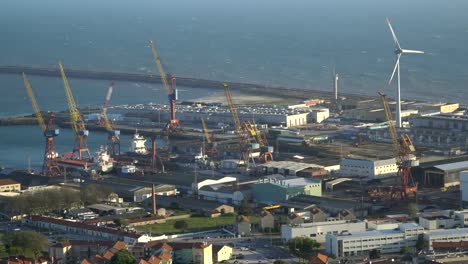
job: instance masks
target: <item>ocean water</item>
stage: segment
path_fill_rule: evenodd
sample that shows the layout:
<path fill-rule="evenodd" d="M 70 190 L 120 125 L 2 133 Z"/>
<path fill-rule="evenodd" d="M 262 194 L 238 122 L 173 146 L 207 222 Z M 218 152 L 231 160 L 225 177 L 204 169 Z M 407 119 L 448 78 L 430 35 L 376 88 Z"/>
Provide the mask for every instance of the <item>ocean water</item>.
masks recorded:
<path fill-rule="evenodd" d="M 383 89 L 390 93 L 390 88 L 385 86 L 394 64 L 393 41 L 384 19 L 389 16 L 404 48 L 425 50 L 425 55 L 410 55 L 402 57 L 402 92 L 404 97 L 439 101 L 468 100 L 459 96 L 465 89 L 468 78 L 468 15 L 468 0 L 400 0 L 386 1 L 364 0 L 297 0 L 293 1 L 271 0 L 246 0 L 230 1 L 208 0 L 142 0 L 138 1 L 112 0 L 91 1 L 19 0 L 1 2 L 0 14 L 0 64 L 25 64 L 54 67 L 61 58 L 66 66 L 91 69 L 146 72 L 156 72 L 148 44 L 148 38 L 154 39 L 166 70 L 176 75 L 222 80 L 253 82 L 271 86 L 280 85 L 312 89 L 330 90 L 332 67 L 340 73 L 342 92 L 374 94 Z M 22 88 L 18 78 L 0 76 L 0 91 L 4 94 L 12 94 L 12 89 Z M 59 84 L 44 82 L 41 87 L 63 90 Z M 88 101 L 87 97 L 76 95 L 84 103 Z"/>
<path fill-rule="evenodd" d="M 40 130 L 39 126 L 11 126 L 7 127 L 3 126 L 0 129 L 0 155 L 0 166 L 11 168 L 27 168 L 30 160 L 32 169 L 40 170 L 41 169 L 45 143 Z M 70 129 L 60 128 L 60 134 L 54 141 L 56 150 L 60 155 L 66 152 L 71 152 L 73 148 L 74 132 Z M 86 140 L 92 156 L 96 157 L 96 152 L 107 142 L 107 133 L 99 131 L 90 131 L 90 136 Z M 122 153 L 129 151 L 132 135 L 122 134 L 120 138 L 121 148 Z M 157 139 L 157 146 L 165 145 L 164 141 Z M 150 147 L 150 140 L 145 144 Z"/>
<path fill-rule="evenodd" d="M 42 0 L 3 1 L 0 5 L 0 64 L 23 64 L 39 66 L 56 66 L 58 60 L 62 60 L 65 66 L 87 69 L 156 73 L 148 43 L 149 38 L 154 39 L 166 71 L 181 76 L 257 83 L 270 86 L 285 86 L 321 90 L 331 90 L 333 67 L 340 75 L 340 92 L 374 95 L 381 90 L 392 95 L 394 88 L 385 85 L 394 66 L 393 42 L 384 18 L 390 18 L 403 48 L 424 50 L 426 54 L 404 56 L 401 61 L 402 87 L 402 98 L 430 100 L 435 102 L 448 101 L 468 102 L 465 91 L 468 80 L 468 18 L 468 0 L 400 0 L 386 1 L 364 0 L 296 0 L 292 1 L 274 0 L 244 0 L 230 1 L 208 0 L 148 0 L 130 1 L 124 0 L 76 1 Z M 0 116 L 18 115 L 32 112 L 26 96 L 20 76 L 0 74 Z M 161 86 L 118 82 L 111 104 L 158 102 L 165 102 L 165 96 Z M 42 110 L 62 110 L 67 108 L 62 84 L 59 79 L 29 76 Z M 70 79 L 78 106 L 100 106 L 104 98 L 108 82 Z M 25 151 L 31 146 L 20 140 L 14 144 L 3 136 L 11 132 L 0 131 L 0 147 L 6 150 L 13 149 L 21 153 L 23 160 Z M 208 90 L 182 88 L 181 99 L 197 98 L 210 93 Z M 17 127 L 21 131 L 12 135 L 29 134 Z M 10 157 L 0 156 L 0 163 Z"/>

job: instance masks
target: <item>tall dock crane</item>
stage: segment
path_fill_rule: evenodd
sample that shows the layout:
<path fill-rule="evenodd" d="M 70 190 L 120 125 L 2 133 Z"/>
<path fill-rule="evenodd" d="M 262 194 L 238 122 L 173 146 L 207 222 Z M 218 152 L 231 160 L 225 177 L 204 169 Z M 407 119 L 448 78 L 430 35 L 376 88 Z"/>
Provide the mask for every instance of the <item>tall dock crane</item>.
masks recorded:
<path fill-rule="evenodd" d="M 154 44 L 153 40 L 149 40 L 154 59 L 156 65 L 163 85 L 169 100 L 170 110 L 170 121 L 166 125 L 163 131 L 166 134 L 171 134 L 177 132 L 181 130 L 181 126 L 179 121 L 176 117 L 176 104 L 177 96 L 176 81 L 175 77 L 171 75 L 167 75 L 164 70 L 157 51 Z M 170 85 L 167 79 L 169 77 L 171 82 Z"/>
<path fill-rule="evenodd" d="M 383 104 L 385 113 L 392 142 L 392 148 L 394 157 L 395 157 L 398 170 L 397 174 L 400 181 L 400 186 L 392 187 L 387 194 L 393 199 L 408 199 L 410 195 L 416 196 L 417 192 L 417 187 L 411 175 L 411 167 L 418 165 L 418 161 L 414 154 L 415 148 L 411 140 L 408 135 L 404 134 L 399 138 L 392 117 L 388 102 L 385 94 L 379 93 Z M 384 195 L 385 191 L 379 190 L 374 190 L 374 196 Z"/>
<path fill-rule="evenodd" d="M 76 160 L 87 162 L 92 162 L 93 160 L 86 142 L 87 137 L 90 131 L 86 130 L 85 124 L 79 111 L 77 107 L 63 67 L 61 61 L 59 61 L 59 67 L 60 71 L 63 81 L 68 104 L 69 105 L 70 117 L 75 135 L 75 144 L 72 152 L 70 156 L 71 159 Z"/>
<path fill-rule="evenodd" d="M 109 87 L 106 95 L 106 99 L 104 104 L 102 108 L 100 122 L 101 125 L 106 128 L 108 135 L 107 146 L 112 156 L 119 155 L 120 155 L 120 130 L 115 130 L 112 125 L 107 115 L 107 110 L 110 104 L 110 100 L 113 92 L 114 85 L 113 81 Z"/>
<path fill-rule="evenodd" d="M 240 139 L 239 145 L 240 153 L 241 157 L 240 158 L 244 163 L 247 169 L 249 166 L 249 162 L 251 159 L 251 150 L 248 145 L 250 138 L 246 130 L 241 124 L 237 111 L 237 107 L 232 98 L 232 94 L 228 84 L 224 83 L 223 86 L 227 102 L 232 116 L 234 127 L 234 131 Z"/>
<path fill-rule="evenodd" d="M 60 172 L 57 162 L 58 154 L 55 149 L 54 138 L 59 135 L 59 129 L 55 129 L 55 113 L 52 113 L 51 112 L 46 126 L 43 117 L 41 113 L 32 89 L 30 82 L 29 82 L 25 73 L 22 74 L 25 88 L 32 105 L 36 118 L 45 138 L 45 148 L 43 160 L 42 170 L 42 174 L 46 176 L 58 176 Z"/>

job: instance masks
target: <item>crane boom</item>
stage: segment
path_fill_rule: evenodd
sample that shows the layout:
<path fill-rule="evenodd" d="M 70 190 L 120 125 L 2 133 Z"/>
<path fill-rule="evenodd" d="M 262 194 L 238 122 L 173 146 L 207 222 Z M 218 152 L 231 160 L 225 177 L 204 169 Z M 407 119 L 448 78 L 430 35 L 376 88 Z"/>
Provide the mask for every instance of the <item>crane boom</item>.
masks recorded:
<path fill-rule="evenodd" d="M 113 128 L 108 118 L 107 114 L 107 110 L 109 106 L 111 97 L 112 96 L 114 83 L 111 83 L 111 84 L 108 89 L 106 96 L 106 99 L 102 109 L 101 116 L 102 119 L 103 117 L 104 125 L 107 131 L 111 132 L 113 129 Z"/>
<path fill-rule="evenodd" d="M 244 126 L 245 128 L 252 138 L 254 138 L 257 143 L 262 147 L 265 146 L 265 145 L 259 131 L 256 128 L 253 124 L 248 121 L 244 121 Z"/>
<path fill-rule="evenodd" d="M 232 99 L 232 95 L 231 91 L 229 87 L 225 82 L 223 85 L 228 105 L 233 118 L 234 127 L 235 133 L 241 136 L 242 132 L 241 124 L 239 119 L 237 111 L 237 107 L 234 103 Z"/>
<path fill-rule="evenodd" d="M 207 143 L 211 144 L 212 142 L 212 141 L 210 137 L 209 132 L 206 125 L 205 121 L 202 117 L 201 122 L 202 120 L 202 125 L 205 138 L 207 141 Z"/>
<path fill-rule="evenodd" d="M 400 155 L 400 148 L 397 134 L 394 122 L 391 113 L 387 99 L 385 94 L 381 93 L 379 93 L 380 96 L 382 100 L 387 121 L 388 127 L 392 142 L 392 148 L 394 155 L 394 157 L 398 159 Z"/>
<path fill-rule="evenodd" d="M 72 159 L 75 159 L 76 157 L 75 153 L 78 153 L 78 159 L 86 162 L 91 161 L 94 161 L 87 146 L 86 139 L 89 133 L 86 129 L 85 124 L 77 107 L 63 67 L 61 61 L 59 61 L 59 65 L 60 71 L 63 81 L 68 104 L 69 105 L 70 117 L 73 129 L 75 133 L 75 146 L 71 155 Z M 87 155 L 86 161 L 85 161 L 83 153 Z M 85 162 L 85 167 L 88 165 Z"/>
<path fill-rule="evenodd" d="M 72 92 L 70 87 L 62 64 L 60 60 L 59 62 L 59 66 L 64 85 L 65 90 L 69 107 L 70 115 L 72 123 L 72 126 L 77 136 L 81 132 L 79 131 L 84 131 L 86 130 L 84 122 L 74 100 Z"/>
<path fill-rule="evenodd" d="M 23 72 L 22 76 L 23 76 L 24 85 L 27 92 L 29 98 L 31 102 L 35 115 L 39 125 L 43 133 L 45 133 L 47 128 L 45 124 L 44 120 L 41 113 L 35 97 L 31 86 L 29 82 L 25 73 Z"/>
<path fill-rule="evenodd" d="M 157 66 L 158 72 L 159 72 L 162 83 L 167 95 L 169 96 L 173 94 L 173 92 L 167 80 L 167 76 L 164 70 L 157 51 L 154 44 L 153 40 L 150 40 L 150 44 L 154 59 L 155 62 Z"/>
<path fill-rule="evenodd" d="M 164 88 L 168 97 L 170 109 L 170 121 L 166 125 L 162 131 L 169 134 L 177 132 L 182 129 L 179 121 L 176 117 L 176 110 L 177 90 L 175 84 L 176 84 L 176 80 L 174 76 L 170 75 L 170 85 L 167 79 L 167 75 L 164 70 L 158 54 L 153 41 L 150 39 L 150 44 L 154 59 Z"/>

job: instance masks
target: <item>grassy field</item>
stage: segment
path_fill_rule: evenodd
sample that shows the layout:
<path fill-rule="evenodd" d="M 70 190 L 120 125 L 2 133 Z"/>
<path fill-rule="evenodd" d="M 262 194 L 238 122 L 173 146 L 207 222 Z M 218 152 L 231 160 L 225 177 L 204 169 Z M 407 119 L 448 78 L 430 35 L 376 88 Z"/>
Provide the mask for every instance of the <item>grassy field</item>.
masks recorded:
<path fill-rule="evenodd" d="M 195 232 L 213 229 L 220 225 L 234 224 L 237 216 L 226 216 L 224 217 L 213 218 L 201 217 L 194 217 L 182 219 L 188 223 L 188 228 L 184 232 Z M 174 223 L 178 220 L 170 220 L 165 223 L 161 224 L 154 224 L 136 227 L 137 230 L 143 231 L 150 232 L 155 235 L 162 234 L 173 234 L 182 232 L 182 230 L 174 229 Z M 259 221 L 258 217 L 250 217 L 252 223 L 258 223 Z"/>

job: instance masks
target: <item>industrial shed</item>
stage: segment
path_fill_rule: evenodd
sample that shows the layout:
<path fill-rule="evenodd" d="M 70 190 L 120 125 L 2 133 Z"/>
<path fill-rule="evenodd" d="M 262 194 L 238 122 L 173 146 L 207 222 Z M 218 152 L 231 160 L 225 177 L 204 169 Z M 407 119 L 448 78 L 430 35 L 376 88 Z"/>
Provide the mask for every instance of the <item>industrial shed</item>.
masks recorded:
<path fill-rule="evenodd" d="M 268 175 L 269 174 L 280 174 L 286 176 L 300 176 L 296 174 L 299 172 L 308 169 L 318 168 L 322 168 L 324 167 L 316 164 L 313 164 L 305 163 L 290 161 L 273 161 L 263 164 L 261 164 L 260 167 L 264 174 Z"/>
<path fill-rule="evenodd" d="M 468 161 L 458 162 L 445 164 L 435 165 L 428 168 L 424 170 L 423 182 L 421 183 L 425 186 L 436 187 L 447 187 L 460 185 L 460 172 L 468 169 Z"/>
<path fill-rule="evenodd" d="M 302 194 L 307 195 L 321 196 L 322 192 L 321 189 L 321 181 L 317 179 L 300 178 L 296 177 L 292 177 L 288 178 L 284 178 L 279 180 L 273 179 L 274 180 L 266 179 L 261 182 L 256 183 L 252 187 L 252 192 L 253 200 L 260 203 L 269 204 L 276 203 L 281 201 L 285 201 L 291 198 Z"/>

